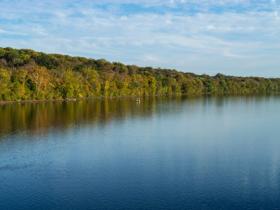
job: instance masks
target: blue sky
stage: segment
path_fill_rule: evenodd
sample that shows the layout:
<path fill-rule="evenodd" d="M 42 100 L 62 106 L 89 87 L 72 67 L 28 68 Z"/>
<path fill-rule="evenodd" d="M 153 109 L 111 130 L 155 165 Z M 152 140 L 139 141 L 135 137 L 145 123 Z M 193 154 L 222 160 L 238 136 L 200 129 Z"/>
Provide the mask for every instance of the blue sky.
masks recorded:
<path fill-rule="evenodd" d="M 253 75 L 271 77 L 280 77 L 280 0 L 133 0 L 55 0 L 0 0 L 0 47 L 28 48 L 51 53 L 60 53 L 97 58 L 104 58 L 111 61 L 118 61 L 130 64 L 167 68 L 174 68 L 185 72 L 205 73 L 213 75 L 219 72 L 232 75 Z"/>

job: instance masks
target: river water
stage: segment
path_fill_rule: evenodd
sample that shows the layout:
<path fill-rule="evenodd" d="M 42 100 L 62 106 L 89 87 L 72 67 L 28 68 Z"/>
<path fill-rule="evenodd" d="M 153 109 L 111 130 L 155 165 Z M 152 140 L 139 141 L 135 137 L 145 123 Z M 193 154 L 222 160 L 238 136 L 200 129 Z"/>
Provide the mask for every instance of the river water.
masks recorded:
<path fill-rule="evenodd" d="M 174 98 L 146 98 L 139 101 L 134 98 L 102 99 L 72 102 L 61 102 L 14 104 L 0 105 L 0 210 L 60 209 L 121 209 L 170 209 L 237 210 L 280 209 L 280 97 L 230 97 L 192 98 L 176 97 Z"/>

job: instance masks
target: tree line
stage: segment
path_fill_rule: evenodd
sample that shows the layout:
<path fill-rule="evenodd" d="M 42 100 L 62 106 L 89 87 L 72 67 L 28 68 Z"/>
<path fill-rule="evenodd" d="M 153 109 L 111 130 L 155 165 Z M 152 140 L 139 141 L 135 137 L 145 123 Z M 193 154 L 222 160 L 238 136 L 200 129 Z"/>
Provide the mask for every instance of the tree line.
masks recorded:
<path fill-rule="evenodd" d="M 109 62 L 103 59 L 98 60 L 81 57 L 72 57 L 67 55 L 53 54 L 47 54 L 27 49 L 0 48 L 0 101 L 31 100 L 75 99 L 80 98 L 92 97 L 139 96 L 172 95 L 187 95 L 191 96 L 210 95 L 244 95 L 267 94 L 279 93 L 280 89 L 280 79 L 255 77 L 236 77 L 219 74 L 212 76 L 181 72 L 175 70 L 145 67 L 140 67 L 133 65 L 126 65 L 116 62 Z"/>

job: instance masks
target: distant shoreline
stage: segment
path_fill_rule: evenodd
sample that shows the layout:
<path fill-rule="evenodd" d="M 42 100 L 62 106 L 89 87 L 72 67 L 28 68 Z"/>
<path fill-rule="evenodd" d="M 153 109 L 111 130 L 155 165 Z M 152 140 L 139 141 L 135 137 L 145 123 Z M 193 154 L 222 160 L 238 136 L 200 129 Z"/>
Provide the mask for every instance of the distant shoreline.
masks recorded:
<path fill-rule="evenodd" d="M 229 95 L 212 95 L 208 94 L 202 95 L 192 95 L 194 96 L 186 95 L 165 95 L 145 96 L 116 96 L 106 97 L 102 96 L 98 97 L 92 97 L 73 99 L 54 99 L 34 100 L 27 100 L 7 101 L 0 101 L 0 107 L 1 105 L 14 104 L 35 104 L 53 102 L 75 102 L 91 100 L 110 99 L 128 99 L 128 98 L 132 99 L 136 99 L 141 98 L 139 99 L 156 98 L 173 98 L 178 97 L 197 98 L 203 98 L 207 97 L 208 98 L 217 97 L 221 98 L 228 97 L 265 97 L 276 96 L 280 96 L 280 93 L 276 93 L 272 94 L 257 94 Z"/>
<path fill-rule="evenodd" d="M 11 48 L 0 48 L 0 103 L 14 103 L 50 101 L 72 101 L 87 98 L 106 97 L 104 98 L 121 97 L 143 97 L 183 95 L 190 96 L 221 95 L 225 96 L 236 95 L 260 95 L 280 93 L 280 78 L 246 77 L 227 76 L 219 73 L 214 76 L 205 75 L 183 72 L 172 69 L 166 69 L 128 65 L 116 62 L 111 63 L 103 59 L 98 60 L 80 57 L 73 57 L 65 55 L 53 54 L 47 54 L 25 49 L 20 50 Z"/>
<path fill-rule="evenodd" d="M 8 101 L 0 101 L 0 105 L 11 104 L 15 104 L 19 103 L 17 104 L 30 103 L 39 103 L 52 102 L 56 102 L 71 101 L 78 101 L 75 99 L 47 99 L 43 100 L 24 100 Z"/>

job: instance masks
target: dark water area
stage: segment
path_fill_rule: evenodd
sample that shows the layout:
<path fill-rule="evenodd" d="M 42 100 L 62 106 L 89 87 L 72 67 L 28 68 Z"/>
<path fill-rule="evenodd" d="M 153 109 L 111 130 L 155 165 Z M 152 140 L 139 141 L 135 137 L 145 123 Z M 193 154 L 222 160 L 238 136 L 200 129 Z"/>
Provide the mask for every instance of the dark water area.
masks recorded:
<path fill-rule="evenodd" d="M 268 97 L 186 98 L 182 97 L 172 98 L 148 98 L 137 101 L 133 98 L 105 99 L 87 101 L 14 104 L 0 105 L 0 210 L 61 209 L 160 209 L 171 209 L 236 210 L 280 209 L 280 97 Z"/>

